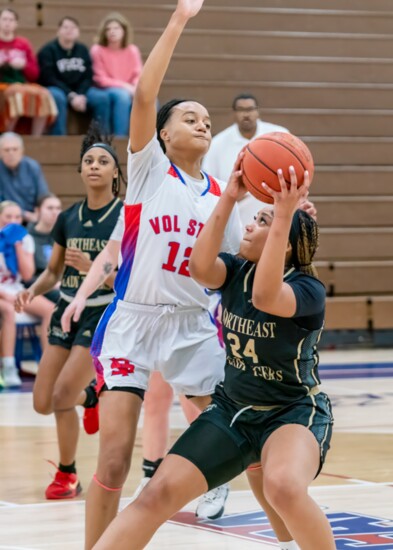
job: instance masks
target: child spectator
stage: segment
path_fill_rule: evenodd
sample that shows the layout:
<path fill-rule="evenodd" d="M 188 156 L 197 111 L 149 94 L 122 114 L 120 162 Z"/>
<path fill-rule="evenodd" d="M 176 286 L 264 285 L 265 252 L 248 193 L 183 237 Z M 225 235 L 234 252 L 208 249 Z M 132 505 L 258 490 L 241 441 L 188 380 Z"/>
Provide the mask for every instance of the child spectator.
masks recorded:
<path fill-rule="evenodd" d="M 22 220 L 22 212 L 20 207 L 17 203 L 10 201 L 0 202 L 0 305 L 1 327 L 0 338 L 3 381 L 3 385 L 7 387 L 16 387 L 22 385 L 15 363 L 15 357 L 16 329 L 14 303 L 18 292 L 23 290 L 22 280 L 30 280 L 34 272 L 34 241 L 21 224 Z M 46 344 L 46 334 L 53 308 L 53 304 L 43 296 L 37 301 L 28 305 L 25 311 L 42 319 L 41 328 L 41 343 L 44 348 Z"/>
<path fill-rule="evenodd" d="M 18 15 L 13 9 L 5 8 L 0 11 L 0 91 L 4 93 L 4 106 L 0 115 L 1 131 L 13 131 L 22 117 L 31 120 L 31 134 L 41 136 L 47 125 L 53 123 L 57 115 L 56 105 L 49 91 L 35 83 L 38 79 L 39 71 L 38 63 L 31 44 L 26 38 L 15 35 L 18 24 Z"/>
<path fill-rule="evenodd" d="M 49 89 L 55 100 L 59 113 L 55 123 L 50 130 L 51 135 L 65 135 L 67 131 L 67 114 L 68 106 L 77 112 L 91 111 L 94 119 L 98 119 L 105 130 L 109 129 L 109 97 L 106 92 L 93 86 L 91 58 L 87 47 L 78 41 L 80 33 L 79 24 L 75 18 L 67 16 L 60 20 L 56 38 L 42 47 L 38 54 L 39 65 L 41 70 L 40 83 Z"/>
<path fill-rule="evenodd" d="M 38 221 L 35 225 L 31 224 L 28 228 L 29 233 L 32 237 L 34 241 L 35 247 L 34 259 L 35 263 L 35 274 L 27 286 L 30 286 L 47 267 L 52 251 L 54 240 L 51 233 L 62 207 L 60 199 L 53 194 L 48 194 L 40 199 L 37 206 L 38 217 Z M 55 288 L 43 295 L 55 304 L 59 297 L 59 290 Z"/>
<path fill-rule="evenodd" d="M 105 17 L 99 26 L 97 42 L 91 49 L 91 55 L 93 66 L 93 77 L 96 85 L 106 90 L 110 97 L 111 109 L 110 121 L 112 134 L 119 136 L 127 136 L 129 129 L 129 118 L 132 105 L 132 100 L 142 67 L 142 62 L 140 50 L 133 42 L 133 32 L 129 22 L 124 16 L 113 11 Z"/>

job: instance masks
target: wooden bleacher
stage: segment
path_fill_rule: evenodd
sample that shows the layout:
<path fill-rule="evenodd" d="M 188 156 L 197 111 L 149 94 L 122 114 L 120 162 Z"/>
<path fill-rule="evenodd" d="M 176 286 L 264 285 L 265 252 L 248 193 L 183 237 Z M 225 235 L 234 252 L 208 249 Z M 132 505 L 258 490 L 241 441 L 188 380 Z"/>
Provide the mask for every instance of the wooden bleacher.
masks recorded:
<path fill-rule="evenodd" d="M 234 95 L 249 90 L 261 99 L 261 118 L 287 127 L 305 140 L 314 154 L 316 173 L 312 187 L 312 198 L 317 206 L 321 233 L 317 267 L 329 293 L 326 321 L 326 329 L 351 331 L 393 330 L 393 133 L 393 66 L 392 62 L 393 40 L 393 0 L 332 0 L 323 4 L 318 0 L 268 0 L 262 4 L 260 0 L 207 0 L 203 10 L 187 27 L 177 48 L 161 93 L 160 102 L 179 96 L 196 98 L 207 106 L 212 116 L 214 133 L 220 131 L 232 122 L 230 106 Z M 26 0 L 0 0 L 0 5 L 12 5 L 20 14 L 20 32 L 31 39 L 36 48 L 54 37 L 58 20 L 65 14 L 74 15 L 81 23 L 83 42 L 92 44 L 99 20 L 109 11 L 105 0 L 85 0 L 82 5 L 74 0 L 47 0 L 38 3 Z M 78 135 L 63 138 L 26 138 L 26 153 L 41 161 L 52 189 L 62 197 L 66 206 L 84 193 L 77 170 L 80 141 Z M 135 29 L 135 39 L 145 57 L 157 39 L 175 4 L 175 0 L 114 0 L 109 9 L 120 11 L 131 20 Z M 125 164 L 126 140 L 117 140 L 117 148 Z"/>

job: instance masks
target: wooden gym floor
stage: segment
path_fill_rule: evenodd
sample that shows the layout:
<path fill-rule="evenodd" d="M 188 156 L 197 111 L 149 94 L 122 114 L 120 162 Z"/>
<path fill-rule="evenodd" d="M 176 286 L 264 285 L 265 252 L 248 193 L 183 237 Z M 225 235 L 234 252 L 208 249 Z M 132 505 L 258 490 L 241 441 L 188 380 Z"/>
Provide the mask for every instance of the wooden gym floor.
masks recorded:
<path fill-rule="evenodd" d="M 338 550 L 370 549 L 393 550 L 393 350 L 361 350 L 340 352 L 321 352 L 323 386 L 332 398 L 336 422 L 332 447 L 323 471 L 311 488 L 311 493 L 328 515 L 335 533 Z M 25 379 L 22 391 L 3 391 L 0 396 L 0 550 L 83 550 L 84 493 L 77 499 L 70 501 L 45 501 L 43 494 L 54 470 L 45 459 L 57 461 L 56 435 L 53 418 L 40 416 L 32 410 L 31 388 L 32 380 Z M 247 486 L 245 477 L 241 476 L 232 482 L 224 518 L 210 522 L 196 521 L 194 514 L 195 503 L 192 503 L 161 528 L 147 548 L 151 550 L 202 550 L 268 550 L 276 547 L 274 536 Z M 88 436 L 81 432 L 77 463 L 82 484 L 85 490 L 94 471 L 98 445 L 98 435 Z M 130 475 L 123 494 L 122 507 L 128 503 L 140 479 L 141 441 L 139 433 Z M 179 406 L 175 401 L 171 412 L 172 439 L 176 438 L 186 425 Z"/>

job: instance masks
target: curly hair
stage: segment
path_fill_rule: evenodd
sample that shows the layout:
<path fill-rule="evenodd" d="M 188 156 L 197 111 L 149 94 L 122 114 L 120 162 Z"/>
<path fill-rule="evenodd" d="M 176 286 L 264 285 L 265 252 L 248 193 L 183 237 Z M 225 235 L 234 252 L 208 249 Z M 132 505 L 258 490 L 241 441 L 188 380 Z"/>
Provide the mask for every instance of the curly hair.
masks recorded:
<path fill-rule="evenodd" d="M 82 141 L 80 153 L 80 159 L 78 167 L 78 171 L 81 172 L 82 162 L 83 157 L 88 150 L 94 146 L 101 146 L 110 153 L 114 160 L 118 171 L 118 176 L 113 179 L 112 190 L 114 196 L 118 196 L 120 190 L 121 180 L 126 187 L 126 181 L 123 175 L 118 157 L 116 151 L 112 145 L 112 141 L 113 137 L 104 132 L 100 125 L 97 121 L 93 120 L 90 125 L 87 132 Z"/>

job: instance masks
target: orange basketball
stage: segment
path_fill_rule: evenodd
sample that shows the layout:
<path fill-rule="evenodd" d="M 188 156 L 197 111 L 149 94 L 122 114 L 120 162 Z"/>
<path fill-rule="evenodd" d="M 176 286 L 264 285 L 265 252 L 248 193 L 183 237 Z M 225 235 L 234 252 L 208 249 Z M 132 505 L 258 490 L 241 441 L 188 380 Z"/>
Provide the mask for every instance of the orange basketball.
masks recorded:
<path fill-rule="evenodd" d="M 314 172 L 314 162 L 310 151 L 303 141 L 291 134 L 280 132 L 272 132 L 258 137 L 251 141 L 246 147 L 241 168 L 243 172 L 242 177 L 244 184 L 252 195 L 261 201 L 272 204 L 274 202 L 273 197 L 264 190 L 261 184 L 263 182 L 267 183 L 272 189 L 279 191 L 281 189 L 277 174 L 277 169 L 282 169 L 284 177 L 288 185 L 290 185 L 289 167 L 293 166 L 297 176 L 298 187 L 303 184 L 304 172 L 308 170 L 311 182 Z"/>

